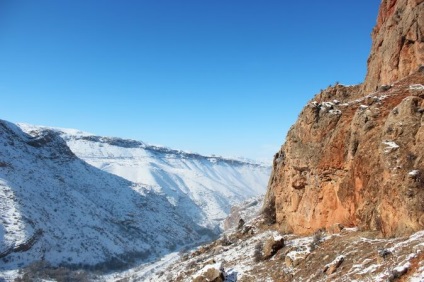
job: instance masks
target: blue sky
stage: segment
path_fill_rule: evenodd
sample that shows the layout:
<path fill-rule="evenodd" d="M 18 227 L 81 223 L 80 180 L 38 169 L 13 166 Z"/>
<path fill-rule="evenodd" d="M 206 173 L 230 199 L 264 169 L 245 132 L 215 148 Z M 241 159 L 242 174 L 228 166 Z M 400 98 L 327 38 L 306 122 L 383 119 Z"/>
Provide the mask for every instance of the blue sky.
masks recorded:
<path fill-rule="evenodd" d="M 101 135 L 129 138 L 195 152 L 228 156 L 240 156 L 269 161 L 283 142 L 288 129 L 295 121 L 302 108 L 316 93 L 337 81 L 346 84 L 362 83 L 366 73 L 366 62 L 371 44 L 370 33 L 376 21 L 379 0 L 344 1 L 208 0 L 63 0 L 1 0 L 0 6 L 0 118 L 8 121 L 79 129 Z"/>

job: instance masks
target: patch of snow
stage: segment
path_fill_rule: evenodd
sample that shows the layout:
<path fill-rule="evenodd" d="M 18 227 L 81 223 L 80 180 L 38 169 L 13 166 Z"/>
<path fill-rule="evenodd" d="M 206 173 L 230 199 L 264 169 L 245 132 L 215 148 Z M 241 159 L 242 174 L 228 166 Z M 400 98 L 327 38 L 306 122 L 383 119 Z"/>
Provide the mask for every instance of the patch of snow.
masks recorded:
<path fill-rule="evenodd" d="M 409 86 L 409 89 L 412 90 L 424 90 L 424 85 L 420 84 L 413 84 Z"/>
<path fill-rule="evenodd" d="M 392 270 L 397 272 L 400 273 L 401 273 L 407 270 L 411 267 L 411 264 L 409 262 L 405 263 L 406 264 L 399 266 L 397 266 Z"/>
<path fill-rule="evenodd" d="M 277 235 L 274 235 L 274 241 L 279 241 L 284 238 L 283 237 L 283 236 L 279 234 L 275 234 Z"/>
<path fill-rule="evenodd" d="M 333 110 L 333 109 L 329 111 L 330 114 L 335 115 L 340 115 L 343 113 L 339 110 Z"/>
<path fill-rule="evenodd" d="M 419 175 L 420 171 L 418 170 L 413 170 L 409 172 L 408 175 L 411 176 L 415 176 Z"/>
<path fill-rule="evenodd" d="M 215 274 L 216 272 L 218 275 L 221 271 L 222 267 L 222 263 L 221 263 L 217 262 L 219 263 L 210 264 L 205 266 L 205 267 L 198 271 L 196 275 L 194 275 L 194 277 L 199 276 L 201 276 L 208 272 L 208 271 L 213 270 Z"/>
<path fill-rule="evenodd" d="M 386 147 L 384 151 L 386 153 L 390 153 L 390 152 L 399 148 L 399 144 L 398 146 L 394 141 L 387 141 L 387 140 L 382 142 L 382 143 L 387 146 Z"/>
<path fill-rule="evenodd" d="M 296 250 L 294 250 L 286 254 L 293 262 L 297 259 L 306 257 L 311 251 L 310 247 L 310 243 L 313 241 L 313 237 L 305 237 L 303 238 L 298 238 L 288 241 L 287 244 L 288 246 L 292 246 L 296 247 Z"/>
<path fill-rule="evenodd" d="M 340 255 L 336 257 L 333 261 L 329 263 L 324 266 L 324 269 L 328 268 L 333 265 L 338 264 L 344 261 L 345 257 L 344 255 Z"/>
<path fill-rule="evenodd" d="M 378 264 L 373 264 L 365 268 L 358 272 L 358 274 L 362 274 L 373 273 L 381 266 Z"/>
<path fill-rule="evenodd" d="M 348 228 L 350 227 L 347 227 L 343 228 L 343 231 L 354 232 L 358 232 L 359 228 L 357 227 L 352 227 Z"/>
<path fill-rule="evenodd" d="M 323 101 L 322 106 L 328 108 L 333 108 L 334 107 L 334 103 L 330 102 L 324 102 Z"/>

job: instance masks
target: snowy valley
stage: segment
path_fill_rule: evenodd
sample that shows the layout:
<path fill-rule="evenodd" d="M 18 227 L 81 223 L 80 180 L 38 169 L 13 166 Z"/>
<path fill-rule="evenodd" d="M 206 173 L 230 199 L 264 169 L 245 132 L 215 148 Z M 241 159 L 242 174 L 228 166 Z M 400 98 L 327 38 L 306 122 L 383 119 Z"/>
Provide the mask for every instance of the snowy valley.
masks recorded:
<path fill-rule="evenodd" d="M 232 205 L 265 192 L 271 167 L 254 163 L 217 157 L 209 157 L 149 145 L 136 141 L 102 137 L 76 131 L 46 128 L 0 121 L 0 260 L 0 276 L 7 281 L 13 279 L 19 269 L 37 261 L 43 261 L 55 266 L 60 265 L 100 270 L 122 269 L 136 261 L 149 262 L 181 248 L 209 241 L 219 235 L 221 222 L 228 214 Z"/>

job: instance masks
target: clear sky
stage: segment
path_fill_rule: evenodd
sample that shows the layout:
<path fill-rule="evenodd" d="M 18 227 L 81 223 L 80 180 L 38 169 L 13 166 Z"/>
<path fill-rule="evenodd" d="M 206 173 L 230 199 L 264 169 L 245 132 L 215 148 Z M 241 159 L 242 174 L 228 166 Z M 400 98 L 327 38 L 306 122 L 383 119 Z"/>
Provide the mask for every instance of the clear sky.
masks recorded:
<path fill-rule="evenodd" d="M 356 84 L 362 82 L 366 73 L 366 62 L 371 45 L 370 34 L 376 20 L 380 0 L 341 1 L 337 0 L 316 1 L 248 0 L 0 0 L 0 118 L 8 121 L 79 129 L 100 135 L 128 138 L 204 154 L 246 157 L 269 161 L 284 141 L 288 129 L 295 121 L 302 108 L 316 93 L 337 81 L 344 84 Z"/>

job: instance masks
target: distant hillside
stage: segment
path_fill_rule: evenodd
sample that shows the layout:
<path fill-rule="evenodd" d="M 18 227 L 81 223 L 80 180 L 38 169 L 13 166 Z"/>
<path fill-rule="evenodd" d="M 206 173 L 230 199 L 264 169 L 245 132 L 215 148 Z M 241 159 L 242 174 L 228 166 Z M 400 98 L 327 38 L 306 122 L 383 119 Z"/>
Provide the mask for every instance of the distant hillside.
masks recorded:
<path fill-rule="evenodd" d="M 103 137 L 66 129 L 54 129 L 20 124 L 21 128 L 31 135 L 36 136 L 52 131 L 60 135 L 65 141 L 74 154 L 91 165 L 110 173 L 117 175 L 137 184 L 143 185 L 165 196 L 169 202 L 201 226 L 217 231 L 219 226 L 229 213 L 231 206 L 245 200 L 265 193 L 271 167 L 253 162 L 237 160 L 214 156 L 207 156 L 161 147 L 149 145 L 139 141 L 110 137 Z"/>

